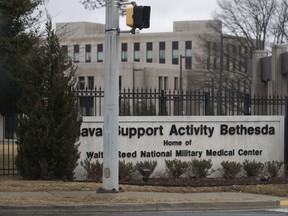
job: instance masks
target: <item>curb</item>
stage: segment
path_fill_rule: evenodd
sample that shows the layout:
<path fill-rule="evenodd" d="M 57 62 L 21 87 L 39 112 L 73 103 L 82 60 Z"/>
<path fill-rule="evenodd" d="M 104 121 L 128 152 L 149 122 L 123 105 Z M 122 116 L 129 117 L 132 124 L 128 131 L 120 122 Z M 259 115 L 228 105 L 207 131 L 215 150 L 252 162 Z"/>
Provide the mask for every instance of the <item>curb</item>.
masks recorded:
<path fill-rule="evenodd" d="M 186 202 L 182 203 L 178 202 L 142 203 L 123 203 L 107 204 L 85 205 L 68 205 L 62 206 L 58 205 L 40 206 L 6 206 L 0 205 L 0 210 L 8 210 L 12 209 L 23 210 L 29 210 L 33 209 L 38 210 L 48 210 L 46 209 L 61 211 L 80 211 L 91 212 L 95 211 L 100 212 L 133 212 L 156 211 L 184 211 L 207 210 L 234 210 L 253 209 L 274 208 L 283 207 L 286 203 L 288 206 L 288 200 L 284 200 L 282 201 L 252 201 L 230 202 Z"/>
<path fill-rule="evenodd" d="M 280 200 L 279 203 L 279 207 L 288 207 L 288 200 Z"/>
<path fill-rule="evenodd" d="M 210 202 L 205 202 L 185 203 L 162 203 L 158 204 L 158 210 L 161 211 L 165 211 L 178 210 L 176 211 L 183 210 L 233 210 L 238 209 L 236 210 L 249 209 L 255 209 L 272 208 L 277 208 L 278 206 L 278 201 L 242 201 L 240 202 L 214 202 L 216 203 Z"/>

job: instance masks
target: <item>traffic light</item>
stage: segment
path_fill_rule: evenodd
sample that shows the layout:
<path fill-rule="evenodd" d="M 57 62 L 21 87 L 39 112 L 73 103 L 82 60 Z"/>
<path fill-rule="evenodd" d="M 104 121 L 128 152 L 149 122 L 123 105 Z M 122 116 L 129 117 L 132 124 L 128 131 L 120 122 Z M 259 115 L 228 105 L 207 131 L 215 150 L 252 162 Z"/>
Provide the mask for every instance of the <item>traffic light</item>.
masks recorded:
<path fill-rule="evenodd" d="M 128 5 L 126 9 L 126 25 L 130 27 L 135 30 L 137 28 L 141 30 L 141 29 L 150 27 L 150 10 L 151 10 L 150 6 L 138 6 L 134 4 L 135 5 Z"/>

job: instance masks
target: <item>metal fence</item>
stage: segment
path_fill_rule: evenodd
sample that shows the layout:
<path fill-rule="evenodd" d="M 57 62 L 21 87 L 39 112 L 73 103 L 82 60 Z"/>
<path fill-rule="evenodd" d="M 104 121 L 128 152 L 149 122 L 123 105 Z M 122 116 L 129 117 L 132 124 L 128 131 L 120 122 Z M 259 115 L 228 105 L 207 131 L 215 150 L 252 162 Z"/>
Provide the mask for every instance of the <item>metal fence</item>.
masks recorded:
<path fill-rule="evenodd" d="M 148 89 L 136 90 L 125 89 L 119 92 L 119 116 L 137 116 L 142 115 L 146 116 L 161 115 L 175 116 L 180 115 L 198 116 L 213 115 L 287 115 L 287 105 L 288 97 L 279 95 L 271 96 L 252 96 L 248 94 L 236 92 L 229 92 L 221 94 L 210 92 L 194 92 L 190 91 L 185 92 L 160 90 L 160 91 Z M 86 116 L 103 116 L 104 95 L 104 91 L 101 89 L 86 90 L 79 90 L 78 102 L 81 115 Z"/>
<path fill-rule="evenodd" d="M 11 115 L 1 116 L 0 114 L 0 128 L 2 129 L 0 132 L 0 175 L 18 175 L 18 171 L 15 165 L 15 160 L 17 153 L 17 146 L 15 137 L 16 121 L 15 115 Z"/>
<path fill-rule="evenodd" d="M 248 94 L 230 92 L 219 94 L 212 92 L 187 92 L 158 90 L 133 90 L 125 89 L 119 92 L 119 116 L 153 116 L 157 115 L 168 116 L 186 115 L 193 116 L 222 115 L 283 115 L 287 117 L 288 110 L 288 97 L 284 96 L 252 96 Z M 17 122 L 15 115 L 0 116 L 0 175 L 18 175 L 18 171 L 15 165 L 15 158 L 17 154 L 17 148 L 15 136 L 15 129 Z M 77 101 L 81 115 L 86 116 L 102 116 L 104 111 L 103 109 L 104 101 L 104 92 L 102 88 L 96 89 L 90 90 L 79 90 Z"/>

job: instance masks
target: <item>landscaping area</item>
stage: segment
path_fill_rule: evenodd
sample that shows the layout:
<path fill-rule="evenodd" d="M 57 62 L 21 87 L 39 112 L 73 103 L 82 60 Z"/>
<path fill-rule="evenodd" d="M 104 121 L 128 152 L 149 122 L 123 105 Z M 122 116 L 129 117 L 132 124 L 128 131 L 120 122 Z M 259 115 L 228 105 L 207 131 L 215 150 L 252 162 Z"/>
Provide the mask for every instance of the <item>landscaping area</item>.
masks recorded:
<path fill-rule="evenodd" d="M 134 164 L 123 161 L 119 161 L 119 181 L 121 189 L 128 192 L 157 192 L 180 193 L 232 192 L 241 192 L 268 195 L 279 196 L 284 197 L 288 196 L 288 181 L 287 177 L 283 175 L 283 169 L 285 172 L 286 167 L 283 162 L 274 161 L 265 163 L 247 160 L 242 163 L 230 161 L 224 161 L 221 163 L 223 176 L 215 178 L 209 176 L 213 170 L 211 170 L 212 165 L 210 160 L 192 160 L 190 163 L 176 160 L 166 160 L 166 172 L 161 175 L 152 175 L 154 170 L 157 165 L 156 161 L 144 161 Z M 81 164 L 87 172 L 86 181 L 55 181 L 33 180 L 23 180 L 23 178 L 18 176 L 0 176 L 0 192 L 29 192 L 42 191 L 46 192 L 53 191 L 98 191 L 102 186 L 101 180 L 103 167 L 99 161 L 85 160 Z M 245 173 L 246 176 L 238 176 L 239 172 Z M 138 176 L 134 179 L 136 171 Z M 282 174 L 278 176 L 281 171 Z"/>
<path fill-rule="evenodd" d="M 242 192 L 260 194 L 277 196 L 281 196 L 283 197 L 288 196 L 288 188 L 287 179 L 281 178 L 277 178 L 273 179 L 269 182 L 262 182 L 258 179 L 255 178 L 254 180 L 250 179 L 252 184 L 239 184 L 221 185 L 212 185 L 216 183 L 216 182 L 221 183 L 216 179 L 207 178 L 209 179 L 205 179 L 191 180 L 191 181 L 172 186 L 157 185 L 157 183 L 153 178 L 151 181 L 144 184 L 121 184 L 120 182 L 120 187 L 125 191 L 152 192 L 160 192 L 183 193 L 191 193 L 214 192 Z M 2 176 L 0 179 L 0 192 L 24 192 L 47 191 L 96 191 L 102 187 L 102 183 L 88 182 L 80 182 L 74 181 L 70 182 L 58 181 L 31 181 L 23 180 L 19 177 L 6 177 Z M 199 186 L 201 182 L 206 184 L 206 185 Z M 192 185 L 197 182 L 197 187 Z M 232 183 L 231 181 L 232 180 L 226 180 L 226 184 L 229 181 Z M 211 185 L 208 185 L 209 181 Z M 237 183 L 241 183 L 240 181 Z"/>
<path fill-rule="evenodd" d="M 211 187 L 216 186 L 221 187 L 225 186 L 246 185 L 252 185 L 283 184 L 287 183 L 286 172 L 287 174 L 287 166 L 281 161 L 258 162 L 254 160 L 244 160 L 242 163 L 233 161 L 222 161 L 221 168 L 214 170 L 213 169 L 212 159 L 193 159 L 190 161 L 183 161 L 176 159 L 172 160 L 165 160 L 165 170 L 160 173 L 154 172 L 157 165 L 157 161 L 138 161 L 135 165 L 131 162 L 119 161 L 119 179 L 120 183 L 127 185 L 149 186 L 184 187 Z M 103 164 L 96 160 L 87 159 L 81 163 L 86 172 L 86 181 L 101 182 L 101 178 L 103 174 Z M 216 177 L 212 175 L 216 171 L 222 174 L 221 177 Z"/>
<path fill-rule="evenodd" d="M 146 192 L 169 193 L 213 193 L 228 192 L 245 193 L 249 193 L 284 197 L 288 197 L 288 181 L 286 177 L 259 177 L 253 176 L 229 178 L 193 177 L 180 177 L 176 178 L 172 176 L 156 176 L 145 178 L 127 178 L 122 176 L 126 173 L 121 168 L 122 172 L 120 172 L 121 176 L 119 187 L 125 192 Z M 56 191 L 61 191 L 69 193 L 76 191 L 81 192 L 82 196 L 56 197 L 55 196 L 40 198 L 28 196 L 24 198 L 17 197 L 7 198 L 6 196 L 0 199 L 0 205 L 44 205 L 69 204 L 74 205 L 75 203 L 90 204 L 112 202 L 155 202 L 160 200 L 150 199 L 144 199 L 142 198 L 130 200 L 129 193 L 117 196 L 105 196 L 105 199 L 98 196 L 96 192 L 103 186 L 98 172 L 92 173 L 89 180 L 85 181 L 61 181 L 25 180 L 18 176 L 11 177 L 5 176 L 0 176 L 0 193 L 21 192 L 29 194 L 32 192 L 46 192 L 51 195 Z M 95 167 L 102 167 L 100 163 L 92 165 L 88 163 L 87 166 L 96 171 Z M 152 171 L 146 170 L 148 174 Z M 145 170 L 141 175 L 146 173 Z"/>

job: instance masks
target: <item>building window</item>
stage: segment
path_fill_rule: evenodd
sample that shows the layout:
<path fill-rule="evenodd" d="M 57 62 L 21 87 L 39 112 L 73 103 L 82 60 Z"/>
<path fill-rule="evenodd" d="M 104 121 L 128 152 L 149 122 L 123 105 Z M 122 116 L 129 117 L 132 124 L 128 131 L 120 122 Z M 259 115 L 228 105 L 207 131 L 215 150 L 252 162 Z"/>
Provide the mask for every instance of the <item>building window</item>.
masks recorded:
<path fill-rule="evenodd" d="M 158 79 L 159 85 L 159 90 L 167 90 L 168 88 L 168 77 L 159 76 L 159 81 Z"/>
<path fill-rule="evenodd" d="M 140 62 L 140 43 L 134 43 L 134 62 Z"/>
<path fill-rule="evenodd" d="M 88 89 L 90 90 L 94 89 L 94 77 L 93 76 L 89 76 L 88 79 Z"/>
<path fill-rule="evenodd" d="M 167 90 L 168 88 L 168 77 L 164 77 L 164 90 Z"/>
<path fill-rule="evenodd" d="M 178 77 L 174 77 L 174 90 L 178 90 L 179 88 L 179 78 Z"/>
<path fill-rule="evenodd" d="M 78 80 L 79 78 L 78 82 L 78 86 L 80 90 L 84 90 L 85 88 L 85 77 L 79 77 Z"/>
<path fill-rule="evenodd" d="M 122 76 L 119 76 L 119 91 L 121 91 L 122 87 Z"/>
<path fill-rule="evenodd" d="M 226 70 L 229 71 L 230 71 L 230 57 L 231 59 L 230 52 L 230 44 L 227 44 L 226 47 Z"/>
<path fill-rule="evenodd" d="M 121 46 L 121 61 L 123 62 L 127 62 L 128 56 L 128 50 L 127 43 L 122 43 Z"/>
<path fill-rule="evenodd" d="M 97 47 L 97 62 L 103 62 L 104 57 L 103 56 L 103 44 L 98 44 Z"/>
<path fill-rule="evenodd" d="M 236 45 L 234 45 L 232 46 L 233 52 L 233 56 L 232 63 L 233 71 L 236 71 L 236 65 L 237 51 Z"/>
<path fill-rule="evenodd" d="M 79 63 L 80 59 L 79 46 L 80 45 L 74 45 L 74 52 L 73 59 L 74 63 Z"/>
<path fill-rule="evenodd" d="M 179 46 L 177 41 L 173 41 L 172 44 L 172 64 L 177 65 L 179 64 Z"/>
<path fill-rule="evenodd" d="M 207 41 L 207 69 L 210 70 L 211 64 L 211 42 L 209 41 Z"/>
<path fill-rule="evenodd" d="M 93 116 L 93 97 L 80 97 L 79 101 L 80 103 L 80 114 L 83 116 Z"/>
<path fill-rule="evenodd" d="M 213 44 L 213 68 L 214 70 L 218 69 L 218 65 L 217 61 L 218 57 L 217 53 L 218 53 L 217 47 L 217 43 L 215 41 Z"/>
<path fill-rule="evenodd" d="M 158 79 L 158 82 L 159 90 L 163 90 L 163 77 L 160 76 Z"/>
<path fill-rule="evenodd" d="M 90 44 L 86 44 L 85 47 L 85 62 L 91 62 L 91 45 Z"/>
<path fill-rule="evenodd" d="M 4 118 L 4 135 L 5 139 L 13 139 L 15 138 L 15 134 L 17 126 L 17 116 L 15 115 L 5 115 Z"/>
<path fill-rule="evenodd" d="M 185 69 L 192 69 L 192 42 L 190 41 L 185 41 L 185 57 L 186 55 L 185 60 Z"/>
<path fill-rule="evenodd" d="M 165 42 L 160 42 L 159 45 L 159 63 L 164 64 L 165 64 L 165 57 L 166 59 L 165 52 Z"/>
<path fill-rule="evenodd" d="M 242 52 L 242 47 L 243 46 L 239 45 L 238 50 L 238 58 L 239 60 L 238 65 L 238 69 L 241 73 L 242 69 L 242 57 L 243 59 Z"/>
<path fill-rule="evenodd" d="M 153 62 L 153 46 L 152 42 L 147 42 L 146 47 L 146 62 L 151 63 Z"/>
<path fill-rule="evenodd" d="M 63 62 L 66 63 L 68 62 L 68 46 L 67 45 L 63 45 L 61 49 L 62 49 L 63 58 Z"/>
<path fill-rule="evenodd" d="M 247 46 L 244 46 L 244 51 L 243 62 L 244 60 L 243 64 L 244 68 L 244 72 L 247 73 L 248 69 L 248 60 L 249 58 L 248 57 L 249 55 Z"/>

